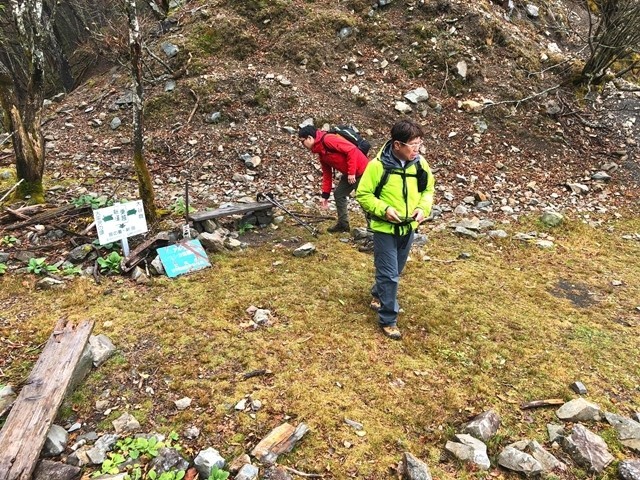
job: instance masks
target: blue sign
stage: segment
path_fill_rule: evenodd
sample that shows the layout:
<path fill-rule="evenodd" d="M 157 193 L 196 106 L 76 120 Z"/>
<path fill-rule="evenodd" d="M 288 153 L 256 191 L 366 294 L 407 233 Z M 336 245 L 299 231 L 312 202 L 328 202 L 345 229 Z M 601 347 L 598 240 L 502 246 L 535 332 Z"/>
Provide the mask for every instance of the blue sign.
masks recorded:
<path fill-rule="evenodd" d="M 166 273 L 168 277 L 172 278 L 182 274 L 188 273 L 202 269 L 211 266 L 206 253 L 199 240 L 196 239 L 160 248 L 157 251 Z"/>

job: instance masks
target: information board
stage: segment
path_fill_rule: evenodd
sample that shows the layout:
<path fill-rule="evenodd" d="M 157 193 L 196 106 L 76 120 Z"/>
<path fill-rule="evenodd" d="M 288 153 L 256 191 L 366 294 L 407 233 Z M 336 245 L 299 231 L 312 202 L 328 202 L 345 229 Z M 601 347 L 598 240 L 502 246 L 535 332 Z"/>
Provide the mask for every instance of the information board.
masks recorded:
<path fill-rule="evenodd" d="M 99 209 L 93 211 L 99 242 L 102 245 L 122 240 L 132 236 L 144 233 L 148 231 L 143 205 L 141 200 L 138 200 L 129 202 L 117 204 Z"/>
<path fill-rule="evenodd" d="M 205 268 L 211 265 L 204 249 L 198 239 L 188 241 L 156 249 L 168 277 L 172 278 L 176 276 Z"/>

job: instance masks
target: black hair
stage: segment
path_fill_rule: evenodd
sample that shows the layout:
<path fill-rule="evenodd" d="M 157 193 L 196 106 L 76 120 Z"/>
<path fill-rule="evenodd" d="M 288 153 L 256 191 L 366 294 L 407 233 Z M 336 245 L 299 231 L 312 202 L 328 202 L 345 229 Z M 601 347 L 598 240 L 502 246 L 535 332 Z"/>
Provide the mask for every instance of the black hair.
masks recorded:
<path fill-rule="evenodd" d="M 424 134 L 421 126 L 412 120 L 407 119 L 396 122 L 391 129 L 391 141 L 399 141 L 403 143 L 406 143 L 413 139 L 420 137 L 421 138 Z"/>
<path fill-rule="evenodd" d="M 298 136 L 301 138 L 306 138 L 310 136 L 314 138 L 315 139 L 316 132 L 317 130 L 314 126 L 310 125 L 305 125 L 307 126 L 300 127 L 298 132 Z"/>

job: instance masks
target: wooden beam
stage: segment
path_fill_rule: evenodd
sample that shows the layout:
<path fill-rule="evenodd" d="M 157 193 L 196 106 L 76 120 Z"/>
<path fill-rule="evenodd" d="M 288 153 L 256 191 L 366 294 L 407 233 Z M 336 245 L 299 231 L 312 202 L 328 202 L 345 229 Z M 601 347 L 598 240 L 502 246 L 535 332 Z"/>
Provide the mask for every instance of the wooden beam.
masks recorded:
<path fill-rule="evenodd" d="M 62 402 L 73 373 L 86 345 L 94 325 L 93 321 L 82 322 L 76 328 L 70 321 L 65 325 L 64 320 L 60 320 L 56 326 L 18 397 L 0 433 L 0 480 L 30 480 L 46 438 L 46 436 Z"/>
<path fill-rule="evenodd" d="M 562 405 L 566 403 L 563 399 L 555 398 L 550 399 L 538 400 L 523 403 L 519 407 L 524 410 L 525 409 L 537 408 L 551 406 L 557 406 Z"/>
<path fill-rule="evenodd" d="M 256 211 L 266 210 L 274 207 L 273 204 L 265 202 L 253 202 L 255 203 L 239 204 L 235 204 L 214 210 L 197 212 L 189 214 L 189 219 L 195 222 L 201 222 L 210 219 L 218 218 L 224 216 L 246 213 Z"/>

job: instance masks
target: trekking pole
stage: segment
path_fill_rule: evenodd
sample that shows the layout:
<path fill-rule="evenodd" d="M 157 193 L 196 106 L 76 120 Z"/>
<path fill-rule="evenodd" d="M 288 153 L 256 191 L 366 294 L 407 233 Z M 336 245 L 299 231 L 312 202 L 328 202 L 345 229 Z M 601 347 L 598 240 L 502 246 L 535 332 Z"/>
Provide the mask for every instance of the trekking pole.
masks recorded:
<path fill-rule="evenodd" d="M 183 239 L 187 240 L 191 240 L 190 224 L 189 219 L 189 183 L 188 178 L 185 183 L 185 223 L 182 228 Z"/>
<path fill-rule="evenodd" d="M 257 200 L 265 199 L 266 200 L 273 205 L 282 210 L 290 216 L 299 224 L 309 231 L 314 237 L 318 235 L 318 231 L 307 223 L 302 220 L 282 205 L 279 201 L 275 199 L 273 193 L 259 193 L 257 196 Z"/>

